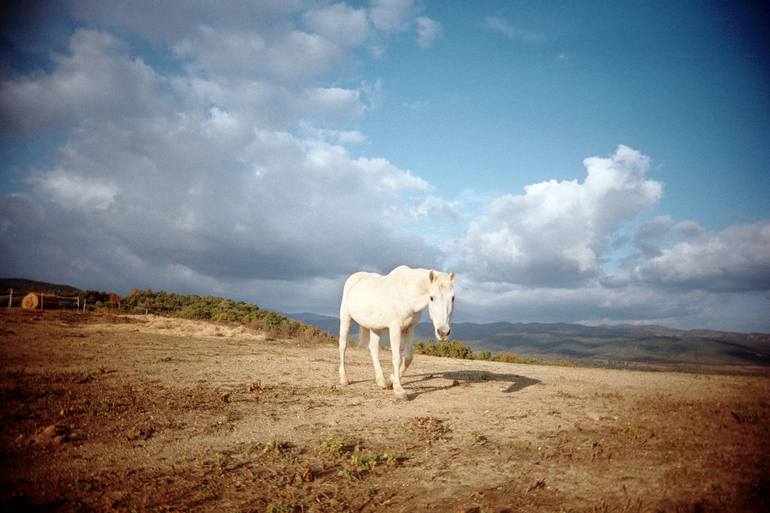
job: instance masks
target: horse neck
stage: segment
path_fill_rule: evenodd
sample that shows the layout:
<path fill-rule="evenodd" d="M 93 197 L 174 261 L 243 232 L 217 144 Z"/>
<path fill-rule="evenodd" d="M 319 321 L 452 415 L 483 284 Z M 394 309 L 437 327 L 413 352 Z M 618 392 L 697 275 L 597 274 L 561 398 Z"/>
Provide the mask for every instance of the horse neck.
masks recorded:
<path fill-rule="evenodd" d="M 412 303 L 413 311 L 416 312 L 424 310 L 428 304 L 428 300 L 427 298 L 430 284 L 429 277 L 429 270 L 423 269 L 414 269 L 408 286 L 409 294 L 409 301 Z"/>

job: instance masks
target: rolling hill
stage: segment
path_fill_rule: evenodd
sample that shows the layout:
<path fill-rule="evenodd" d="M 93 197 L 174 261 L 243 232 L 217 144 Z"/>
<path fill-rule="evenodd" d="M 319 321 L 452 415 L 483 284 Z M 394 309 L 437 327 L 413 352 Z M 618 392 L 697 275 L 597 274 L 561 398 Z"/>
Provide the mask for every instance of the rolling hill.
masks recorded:
<path fill-rule="evenodd" d="M 511 352 L 548 360 L 568 359 L 583 364 L 606 366 L 643 366 L 678 365 L 682 366 L 725 365 L 737 366 L 752 365 L 770 366 L 770 334 L 749 334 L 702 330 L 681 330 L 658 326 L 617 325 L 613 326 L 593 326 L 559 323 L 517 323 L 501 322 L 481 324 L 464 322 L 452 324 L 452 338 L 463 341 L 476 350 L 486 350 L 494 352 Z M 308 313 L 286 315 L 320 328 L 334 335 L 339 335 L 338 318 Z M 417 325 L 416 338 L 427 339 L 434 336 L 431 323 L 424 322 Z"/>

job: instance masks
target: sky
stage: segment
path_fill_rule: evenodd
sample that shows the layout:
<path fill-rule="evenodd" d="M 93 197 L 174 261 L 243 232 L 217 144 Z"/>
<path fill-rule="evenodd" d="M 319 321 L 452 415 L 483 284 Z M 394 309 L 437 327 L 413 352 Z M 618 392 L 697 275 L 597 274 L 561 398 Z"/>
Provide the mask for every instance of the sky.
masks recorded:
<path fill-rule="evenodd" d="M 770 48 L 767 7 L 753 2 L 494 2 L 379 0 L 360 2 L 269 0 L 253 2 L 72 0 L 13 2 L 3 10 L 0 37 L 0 274 L 123 293 L 138 288 L 226 296 L 284 312 L 337 313 L 344 278 L 360 269 L 386 273 L 399 264 L 457 272 L 455 321 L 556 322 L 658 324 L 674 327 L 770 332 Z"/>

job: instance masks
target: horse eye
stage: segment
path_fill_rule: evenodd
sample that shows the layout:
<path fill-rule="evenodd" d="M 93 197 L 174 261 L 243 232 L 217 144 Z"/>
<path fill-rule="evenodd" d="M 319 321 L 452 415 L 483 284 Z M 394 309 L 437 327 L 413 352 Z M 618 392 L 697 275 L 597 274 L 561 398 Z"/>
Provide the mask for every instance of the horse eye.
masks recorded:
<path fill-rule="evenodd" d="M 434 297 L 433 296 L 429 296 L 430 301 L 432 302 L 434 301 Z"/>
<path fill-rule="evenodd" d="M 455 300 L 455 298 L 453 295 L 452 297 L 452 302 L 456 301 Z"/>

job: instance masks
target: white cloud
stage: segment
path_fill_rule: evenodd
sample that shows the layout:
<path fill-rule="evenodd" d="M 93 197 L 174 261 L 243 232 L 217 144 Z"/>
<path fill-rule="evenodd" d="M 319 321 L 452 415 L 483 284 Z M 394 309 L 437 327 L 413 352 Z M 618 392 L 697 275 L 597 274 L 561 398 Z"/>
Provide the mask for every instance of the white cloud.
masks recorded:
<path fill-rule="evenodd" d="M 645 178 L 650 164 L 649 157 L 621 144 L 610 158 L 591 157 L 584 160 L 587 175 L 584 181 L 548 181 L 527 186 L 523 195 L 506 195 L 493 200 L 482 214 L 472 221 L 464 241 L 464 266 L 476 279 L 533 285 L 560 286 L 578 286 L 602 274 L 601 258 L 607 249 L 609 236 L 625 223 L 659 200 L 663 188 L 659 182 Z"/>
<path fill-rule="evenodd" d="M 417 41 L 419 46 L 424 49 L 431 47 L 435 40 L 440 37 L 443 31 L 442 27 L 440 23 L 425 16 L 416 18 L 417 28 Z"/>
<path fill-rule="evenodd" d="M 209 108 L 212 104 L 251 125 L 276 130 L 288 130 L 300 125 L 314 124 L 343 126 L 358 119 L 371 105 L 370 84 L 362 83 L 358 88 L 350 89 L 338 87 L 293 87 L 262 80 L 228 79 L 221 77 L 202 78 L 192 77 L 175 77 L 171 82 L 178 102 L 184 104 L 184 112 L 195 112 Z"/>
<path fill-rule="evenodd" d="M 40 129 L 65 126 L 77 121 L 82 123 L 100 120 L 106 116 L 117 115 L 128 118 L 147 115 L 152 112 L 171 108 L 163 80 L 141 59 L 129 57 L 127 47 L 110 34 L 78 28 L 70 40 L 69 55 L 54 55 L 52 59 L 55 69 L 52 73 L 41 76 L 7 79 L 0 82 L 0 123 L 6 131 L 20 130 L 28 132 Z"/>
<path fill-rule="evenodd" d="M 113 184 L 91 179 L 86 179 L 73 173 L 69 173 L 61 169 L 56 169 L 33 180 L 44 191 L 64 207 L 75 207 L 87 210 L 106 210 L 113 204 L 118 188 Z"/>
<path fill-rule="evenodd" d="M 376 28 L 385 31 L 397 31 L 405 29 L 412 14 L 413 8 L 413 0 L 371 0 L 369 12 L 369 17 Z"/>
<path fill-rule="evenodd" d="M 262 34 L 249 31 L 238 32 L 202 25 L 197 32 L 177 42 L 172 49 L 178 58 L 188 59 L 193 70 L 198 73 L 243 78 L 260 78 L 296 83 L 309 83 L 318 76 L 332 69 L 344 56 L 343 49 L 321 35 L 295 30 L 290 30 L 273 34 L 268 37 Z"/>
<path fill-rule="evenodd" d="M 126 31 L 156 43 L 171 44 L 190 35 L 190 31 L 196 29 L 203 19 L 210 25 L 229 31 L 242 32 L 247 30 L 263 33 L 287 30 L 289 18 L 306 8 L 307 2 L 303 0 L 230 0 L 226 2 L 211 0 L 203 0 L 192 2 L 185 0 L 166 0 L 162 2 L 151 0 L 136 0 L 129 2 L 118 0 L 72 0 L 70 9 L 75 20 L 88 25 L 98 25 L 110 30 L 115 29 Z"/>
<path fill-rule="evenodd" d="M 669 216 L 657 216 L 651 220 L 641 223 L 637 228 L 633 240 L 633 244 L 643 255 L 650 256 L 660 256 L 662 246 L 669 246 L 674 243 L 685 240 L 691 240 L 701 238 L 705 232 L 702 227 L 693 221 L 676 222 Z"/>
<path fill-rule="evenodd" d="M 490 16 L 483 19 L 482 26 L 504 36 L 509 39 L 521 42 L 530 45 L 538 45 L 544 43 L 546 38 L 543 34 L 516 28 L 504 19 L 498 16 Z"/>
<path fill-rule="evenodd" d="M 659 251 L 650 258 L 637 265 L 634 271 L 637 278 L 654 286 L 670 287 L 688 290 L 694 289 L 723 292 L 770 291 L 770 221 L 744 225 L 736 225 L 715 233 L 705 233 L 693 230 L 697 236 L 675 244 L 671 247 Z"/>
<path fill-rule="evenodd" d="M 334 145 L 355 145 L 367 143 L 368 139 L 364 134 L 356 130 L 342 130 L 319 128 L 309 124 L 301 124 L 302 131 L 310 139 L 316 139 Z"/>
<path fill-rule="evenodd" d="M 344 3 L 337 3 L 332 5 L 323 6 L 307 11 L 303 14 L 303 20 L 308 28 L 329 40 L 344 46 L 359 46 L 365 42 L 369 34 L 370 28 L 365 9 L 356 9 Z"/>

